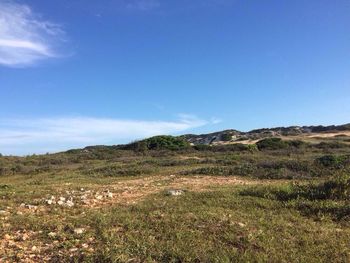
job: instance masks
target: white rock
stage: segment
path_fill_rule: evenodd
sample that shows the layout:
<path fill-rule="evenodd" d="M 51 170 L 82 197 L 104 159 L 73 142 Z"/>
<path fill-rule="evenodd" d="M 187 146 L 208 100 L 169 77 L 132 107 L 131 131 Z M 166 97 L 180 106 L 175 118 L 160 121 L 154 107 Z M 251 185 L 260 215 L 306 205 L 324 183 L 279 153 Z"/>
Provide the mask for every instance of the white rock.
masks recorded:
<path fill-rule="evenodd" d="M 24 206 L 27 207 L 25 208 L 32 210 L 38 209 L 37 208 L 37 206 L 28 204 Z"/>
<path fill-rule="evenodd" d="M 83 234 L 85 231 L 85 229 L 83 228 L 75 228 L 74 231 L 75 234 Z"/>
<path fill-rule="evenodd" d="M 176 196 L 182 195 L 184 192 L 183 190 L 176 189 L 174 190 L 169 190 L 167 191 L 167 195 Z"/>
<path fill-rule="evenodd" d="M 59 205 L 64 205 L 64 201 L 60 200 L 56 203 Z"/>
<path fill-rule="evenodd" d="M 57 236 L 58 235 L 54 232 L 50 232 L 49 234 L 48 232 L 48 236 L 51 238 L 53 238 Z"/>
<path fill-rule="evenodd" d="M 66 203 L 66 206 L 70 207 L 74 206 L 74 203 L 70 200 L 69 199 Z"/>
<path fill-rule="evenodd" d="M 49 205 L 56 203 L 51 199 L 47 199 L 49 200 L 46 200 L 46 203 Z"/>
<path fill-rule="evenodd" d="M 102 200 L 103 198 L 103 196 L 101 195 L 95 195 L 95 198 L 98 200 Z"/>
<path fill-rule="evenodd" d="M 106 196 L 108 198 L 113 198 L 113 193 L 110 192 L 106 193 L 105 197 Z"/>

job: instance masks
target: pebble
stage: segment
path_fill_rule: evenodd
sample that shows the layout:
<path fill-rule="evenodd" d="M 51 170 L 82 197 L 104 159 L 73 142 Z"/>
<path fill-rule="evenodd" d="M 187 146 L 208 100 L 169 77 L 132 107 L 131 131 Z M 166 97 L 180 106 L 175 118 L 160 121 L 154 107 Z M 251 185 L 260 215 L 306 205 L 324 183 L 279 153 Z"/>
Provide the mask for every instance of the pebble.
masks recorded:
<path fill-rule="evenodd" d="M 74 228 L 74 233 L 77 234 L 82 234 L 86 231 L 85 230 L 84 228 L 76 228 L 75 230 Z"/>
<path fill-rule="evenodd" d="M 74 203 L 70 200 L 69 199 L 66 203 L 66 206 L 69 207 L 73 207 L 74 205 Z"/>
<path fill-rule="evenodd" d="M 46 203 L 49 205 L 53 204 L 55 202 L 53 200 L 49 199 L 45 201 L 47 202 Z"/>
<path fill-rule="evenodd" d="M 82 245 L 82 249 L 83 248 L 85 249 L 89 247 L 89 245 L 85 243 L 83 243 Z"/>
<path fill-rule="evenodd" d="M 97 195 L 94 197 L 98 200 L 102 200 L 103 198 L 103 196 L 101 195 Z"/>
<path fill-rule="evenodd" d="M 37 208 L 37 206 L 28 204 L 24 206 L 26 207 L 26 208 L 30 210 L 38 209 Z"/>
<path fill-rule="evenodd" d="M 175 190 L 169 190 L 167 191 L 167 195 L 176 196 L 182 195 L 184 192 L 185 191 L 177 189 Z"/>
<path fill-rule="evenodd" d="M 21 239 L 24 241 L 28 239 L 29 239 L 29 235 L 25 233 L 23 234 Z"/>
<path fill-rule="evenodd" d="M 57 236 L 58 235 L 54 232 L 49 232 L 48 235 L 50 238 L 53 238 Z"/>
<path fill-rule="evenodd" d="M 5 240 L 9 240 L 13 238 L 8 234 L 5 234 L 4 237 Z"/>

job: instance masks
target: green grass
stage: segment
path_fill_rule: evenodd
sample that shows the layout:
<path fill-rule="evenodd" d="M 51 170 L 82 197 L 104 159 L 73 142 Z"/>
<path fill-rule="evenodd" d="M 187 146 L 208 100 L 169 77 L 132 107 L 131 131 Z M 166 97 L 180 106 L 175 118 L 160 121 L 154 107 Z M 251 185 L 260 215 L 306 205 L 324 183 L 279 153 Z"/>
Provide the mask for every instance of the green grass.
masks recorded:
<path fill-rule="evenodd" d="M 0 157 L 0 210 L 6 211 L 0 214 L 0 261 L 17 262 L 33 256 L 33 262 L 268 262 L 350 262 L 350 212 L 349 185 L 350 165 L 349 161 L 350 147 L 342 145 L 343 137 L 331 141 L 304 144 L 297 141 L 287 143 L 285 147 L 269 147 L 259 150 L 255 147 L 238 146 L 198 147 L 176 150 L 136 151 L 122 150 L 117 147 L 100 146 L 50 155 L 19 157 Z M 85 206 L 79 200 L 83 194 L 91 193 L 88 198 L 93 199 L 107 189 L 112 191 L 116 199 L 105 199 Z M 49 206 L 44 201 L 51 196 L 68 198 L 72 196 L 75 204 L 72 208 L 56 205 Z M 182 196 L 167 196 L 166 191 L 173 188 L 186 190 Z M 248 185 L 221 183 L 237 178 Z M 22 203 L 38 206 L 37 211 L 19 207 Z M 82 235 L 75 233 L 76 228 L 84 228 Z M 23 234 L 30 236 L 23 241 Z M 5 235 L 10 235 L 11 239 L 7 240 Z M 39 248 L 32 251 L 33 246 Z"/>
<path fill-rule="evenodd" d="M 131 207 L 116 207 L 107 209 L 97 213 L 92 213 L 88 215 L 89 226 L 96 239 L 97 250 L 95 254 L 84 259 L 97 262 L 124 262 L 129 260 L 159 262 L 240 262 L 244 261 L 259 262 L 346 262 L 349 258 L 349 243 L 350 233 L 348 229 L 331 221 L 318 222 L 304 216 L 297 211 L 283 206 L 277 201 L 252 197 L 248 198 L 240 195 L 240 188 L 216 190 L 208 193 L 193 193 L 189 192 L 178 198 L 167 197 L 163 194 L 158 194 L 139 204 Z"/>

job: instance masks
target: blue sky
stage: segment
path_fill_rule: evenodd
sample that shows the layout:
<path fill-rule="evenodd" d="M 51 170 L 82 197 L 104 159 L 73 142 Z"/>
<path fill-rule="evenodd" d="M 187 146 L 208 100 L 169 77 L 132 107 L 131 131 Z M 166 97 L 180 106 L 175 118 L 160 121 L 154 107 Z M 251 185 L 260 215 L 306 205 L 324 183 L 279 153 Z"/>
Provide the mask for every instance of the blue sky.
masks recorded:
<path fill-rule="evenodd" d="M 25 154 L 50 152 L 96 144 L 117 144 L 157 134 L 201 133 L 231 128 L 242 130 L 265 127 L 294 125 L 339 124 L 350 122 L 350 0 L 295 0 L 291 1 L 271 0 L 179 0 L 175 1 L 153 0 L 107 0 L 97 1 L 75 0 L 46 1 L 42 0 L 0 0 L 0 153 L 11 154 Z"/>

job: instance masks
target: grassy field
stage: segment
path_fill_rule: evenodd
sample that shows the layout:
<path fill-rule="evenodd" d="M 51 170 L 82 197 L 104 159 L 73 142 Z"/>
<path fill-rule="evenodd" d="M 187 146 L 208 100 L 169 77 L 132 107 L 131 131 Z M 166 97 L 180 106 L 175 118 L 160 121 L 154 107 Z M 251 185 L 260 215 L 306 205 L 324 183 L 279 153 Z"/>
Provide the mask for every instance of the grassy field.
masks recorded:
<path fill-rule="evenodd" d="M 181 149 L 132 150 L 115 147 L 92 147 L 63 153 L 23 157 L 0 157 L 0 262 L 322 262 L 350 262 L 350 155 L 349 136 L 340 136 L 332 138 L 312 138 L 312 144 L 293 140 L 283 141 L 267 141 L 254 145 L 202 147 L 189 147 Z M 171 190 L 180 190 L 177 196 Z"/>

